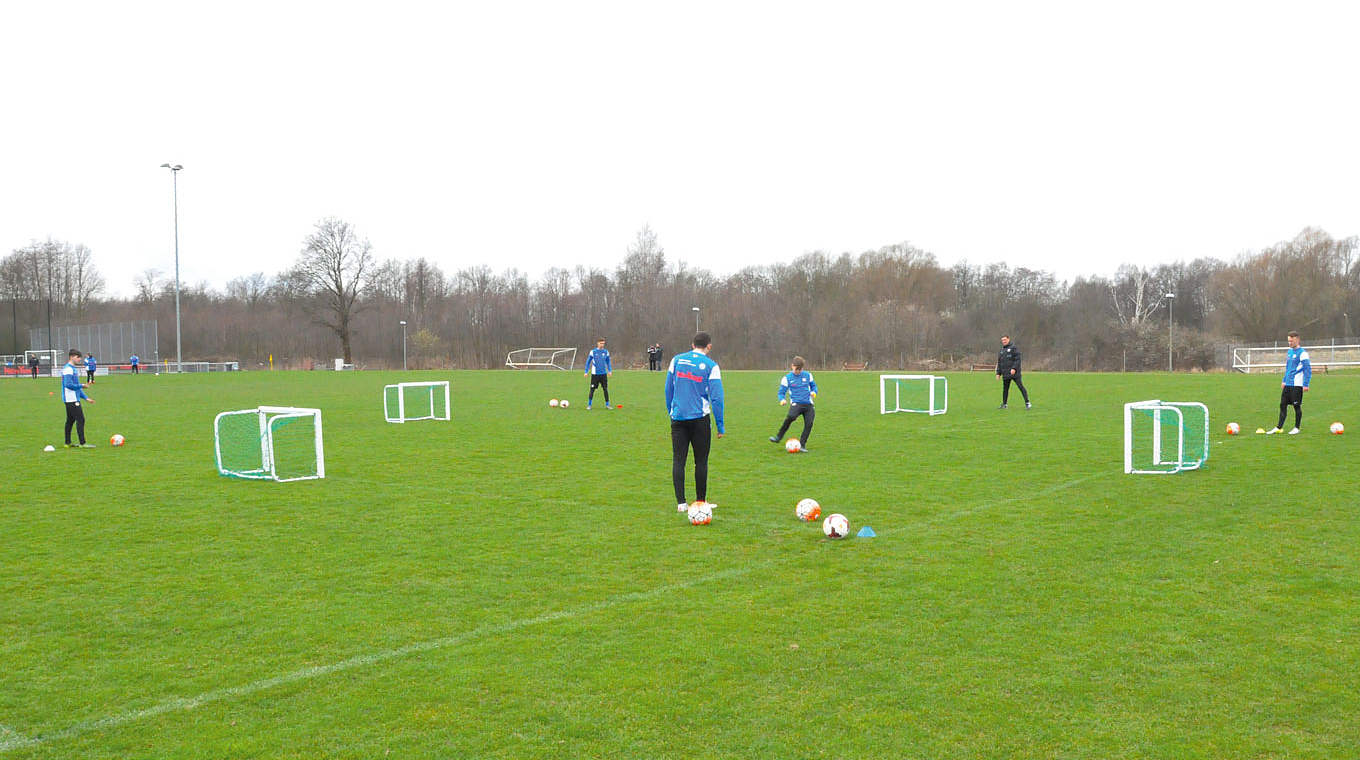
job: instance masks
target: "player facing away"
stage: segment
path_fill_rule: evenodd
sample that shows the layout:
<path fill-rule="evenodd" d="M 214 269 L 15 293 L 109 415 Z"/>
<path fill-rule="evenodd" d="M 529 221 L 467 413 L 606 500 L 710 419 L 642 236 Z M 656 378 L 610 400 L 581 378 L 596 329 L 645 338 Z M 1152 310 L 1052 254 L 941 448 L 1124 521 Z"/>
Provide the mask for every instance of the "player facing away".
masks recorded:
<path fill-rule="evenodd" d="M 1294 435 L 1300 433 L 1301 417 L 1301 406 L 1304 394 L 1309 388 L 1311 377 L 1311 362 L 1307 350 L 1300 346 L 1300 337 L 1298 332 L 1292 331 L 1287 335 L 1289 348 L 1287 353 L 1277 425 L 1266 434 L 1280 434 L 1287 417 L 1288 407 L 1293 406 L 1295 413 L 1295 425 L 1287 434 Z"/>
<path fill-rule="evenodd" d="M 590 376 L 590 385 L 587 403 L 587 411 L 591 409 L 596 388 L 600 386 L 603 390 L 605 409 L 610 409 L 608 379 L 612 372 L 612 367 L 610 353 L 605 347 L 606 341 L 603 337 L 596 340 L 596 348 L 591 350 L 587 358 L 585 368 L 585 375 Z"/>
<path fill-rule="evenodd" d="M 84 364 L 81 352 L 72 348 L 68 353 L 68 363 L 64 365 L 61 376 L 62 380 L 62 397 L 66 411 L 65 431 L 65 447 L 94 448 L 93 444 L 87 443 L 85 439 L 85 419 L 81 401 L 94 402 L 85 393 L 79 379 L 78 367 Z M 71 435 L 73 425 L 76 429 L 79 443 L 73 447 Z"/>
<path fill-rule="evenodd" d="M 789 404 L 790 408 L 777 434 L 768 439 L 772 442 L 779 443 L 795 419 L 801 416 L 803 420 L 802 432 L 799 438 L 802 452 L 808 452 L 807 444 L 815 419 L 814 403 L 819 389 L 811 373 L 804 371 L 805 361 L 802 356 L 795 356 L 790 364 L 791 370 L 781 380 L 778 392 L 779 405 Z"/>
<path fill-rule="evenodd" d="M 91 384 L 95 383 L 95 375 L 97 367 L 96 358 L 92 355 L 85 356 L 85 366 L 87 374 L 87 382 Z"/>
<path fill-rule="evenodd" d="M 999 409 L 1007 409 L 1008 396 L 1011 383 L 1014 382 L 1020 391 L 1024 400 L 1026 409 L 1031 409 L 1031 404 L 1021 378 L 1021 354 L 1008 335 L 1002 335 L 1001 340 L 1001 347 L 997 358 L 996 375 L 1003 383 L 1002 402 Z"/>
<path fill-rule="evenodd" d="M 725 434 L 722 379 L 719 366 L 707 356 L 711 350 L 711 339 L 707 333 L 699 332 L 694 337 L 691 351 L 676 355 L 669 364 L 665 384 L 665 399 L 671 422 L 672 458 L 672 479 L 678 511 L 685 512 L 688 508 L 685 492 L 686 463 L 691 447 L 694 452 L 696 500 L 707 501 L 708 458 L 711 442 L 710 414 L 716 423 L 718 439 Z"/>

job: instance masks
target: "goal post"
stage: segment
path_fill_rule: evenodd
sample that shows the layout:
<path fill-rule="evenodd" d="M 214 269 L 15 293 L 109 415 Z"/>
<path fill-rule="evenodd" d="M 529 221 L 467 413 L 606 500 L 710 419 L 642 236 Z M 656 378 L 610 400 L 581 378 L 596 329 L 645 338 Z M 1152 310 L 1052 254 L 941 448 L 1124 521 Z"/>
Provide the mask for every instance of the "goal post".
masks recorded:
<path fill-rule="evenodd" d="M 432 381 L 428 382 L 407 382 L 385 385 L 384 390 L 384 413 L 386 421 L 390 423 L 403 423 L 408 421 L 429 420 L 449 421 L 450 417 L 450 386 L 448 381 Z"/>
<path fill-rule="evenodd" d="M 573 347 L 562 348 L 544 347 L 535 347 L 512 350 L 507 355 L 506 366 L 516 369 L 552 369 L 568 371 L 574 368 L 574 361 L 577 349 Z"/>
<path fill-rule="evenodd" d="M 219 413 L 214 420 L 214 440 L 217 469 L 222 476 L 282 482 L 325 478 L 324 453 L 321 414 L 319 409 L 290 407 L 261 406 L 253 409 L 236 410 Z"/>
<path fill-rule="evenodd" d="M 930 415 L 946 414 L 948 405 L 948 382 L 946 377 L 934 375 L 908 375 L 887 374 L 879 376 L 880 386 L 880 414 L 886 414 L 902 412 L 915 413 L 922 413 Z"/>
<path fill-rule="evenodd" d="M 1148 400 L 1124 404 L 1124 473 L 1129 474 L 1173 474 L 1202 467 L 1209 457 L 1209 417 L 1206 405 L 1196 402 L 1171 402 L 1159 400 Z"/>

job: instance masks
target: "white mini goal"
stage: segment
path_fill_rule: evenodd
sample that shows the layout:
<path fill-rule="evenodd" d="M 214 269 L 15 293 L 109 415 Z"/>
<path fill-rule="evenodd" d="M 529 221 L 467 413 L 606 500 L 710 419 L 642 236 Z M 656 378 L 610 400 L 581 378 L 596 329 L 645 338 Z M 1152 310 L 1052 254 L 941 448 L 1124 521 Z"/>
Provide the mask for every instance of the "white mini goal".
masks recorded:
<path fill-rule="evenodd" d="M 439 420 L 446 421 L 450 419 L 450 387 L 448 381 L 432 381 L 428 382 L 408 382 L 386 385 L 384 389 L 384 412 L 387 423 L 401 423 L 420 420 Z"/>
<path fill-rule="evenodd" d="M 506 366 L 517 369 L 546 369 L 571 370 L 574 366 L 574 360 L 577 348 L 551 348 L 535 347 L 513 350 L 508 353 L 506 361 Z"/>
<path fill-rule="evenodd" d="M 946 377 L 933 375 L 901 375 L 889 374 L 879 376 L 880 384 L 880 414 L 887 414 L 900 412 L 923 413 L 930 415 L 946 414 L 948 404 L 948 383 Z"/>
<path fill-rule="evenodd" d="M 322 425 L 320 409 L 262 406 L 258 408 L 223 412 L 217 415 L 214 422 L 215 451 L 218 470 L 222 476 L 283 482 L 325 478 Z"/>
<path fill-rule="evenodd" d="M 1148 400 L 1124 404 L 1124 472 L 1128 474 L 1171 474 L 1201 468 L 1209 456 L 1209 417 L 1206 405 L 1196 402 L 1172 402 L 1157 400 Z"/>

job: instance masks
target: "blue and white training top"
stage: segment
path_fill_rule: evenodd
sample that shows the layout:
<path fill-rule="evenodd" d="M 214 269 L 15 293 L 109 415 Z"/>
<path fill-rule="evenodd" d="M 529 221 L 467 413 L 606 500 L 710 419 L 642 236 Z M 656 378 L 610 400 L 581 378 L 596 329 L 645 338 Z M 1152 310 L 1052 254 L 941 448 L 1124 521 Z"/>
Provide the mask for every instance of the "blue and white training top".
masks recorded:
<path fill-rule="evenodd" d="M 64 402 L 74 402 L 88 398 L 80 384 L 78 369 L 69 361 L 62 369 L 62 397 Z"/>
<path fill-rule="evenodd" d="M 612 371 L 612 367 L 610 354 L 608 349 L 596 348 L 591 350 L 586 361 L 585 370 L 586 374 L 604 375 Z"/>
<path fill-rule="evenodd" d="M 1301 346 L 1297 348 L 1292 348 L 1288 350 L 1283 380 L 1283 384 L 1287 386 L 1309 387 L 1311 379 L 1311 363 L 1307 350 Z"/>
<path fill-rule="evenodd" d="M 789 372 L 781 380 L 778 395 L 778 400 L 783 401 L 786 393 L 791 403 L 803 405 L 813 405 L 813 395 L 819 391 L 811 372 L 804 371 L 799 373 Z"/>
<path fill-rule="evenodd" d="M 97 363 L 94 356 L 87 356 L 85 363 L 86 370 L 90 373 L 94 373 L 97 367 Z"/>
<path fill-rule="evenodd" d="M 132 365 L 138 365 L 140 360 L 138 356 L 134 354 L 130 356 L 129 363 Z"/>
<path fill-rule="evenodd" d="M 723 410 L 723 389 L 720 370 L 717 364 L 701 351 L 689 351 L 675 356 L 671 360 L 665 381 L 665 399 L 670 418 L 679 421 L 698 419 L 712 413 L 719 433 L 725 434 Z"/>

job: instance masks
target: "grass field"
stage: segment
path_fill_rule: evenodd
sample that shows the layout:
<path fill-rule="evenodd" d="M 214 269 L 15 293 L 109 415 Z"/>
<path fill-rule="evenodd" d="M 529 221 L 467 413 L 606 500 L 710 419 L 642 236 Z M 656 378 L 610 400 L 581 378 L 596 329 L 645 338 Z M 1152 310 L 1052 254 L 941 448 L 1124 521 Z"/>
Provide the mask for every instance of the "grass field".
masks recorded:
<path fill-rule="evenodd" d="M 879 415 L 875 374 L 822 372 L 813 453 L 791 457 L 767 440 L 783 415 L 774 398 L 779 372 L 726 373 L 728 436 L 714 443 L 709 499 L 719 504 L 713 524 L 694 528 L 674 511 L 660 373 L 617 372 L 610 388 L 623 409 L 584 411 L 586 384 L 578 373 L 257 373 L 99 378 L 87 410 L 93 450 L 61 450 L 57 379 L 0 381 L 0 758 L 571 758 L 1339 758 L 1360 756 L 1360 522 L 1357 518 L 1360 376 L 1315 376 L 1301 436 L 1223 436 L 1223 423 L 1271 427 L 1280 389 L 1272 376 L 1028 374 L 1035 409 L 998 411 L 999 384 L 988 374 L 952 375 L 947 416 Z M 282 485 L 220 478 L 213 467 L 212 420 L 215 412 L 264 404 L 314 406 L 324 410 L 327 479 Z M 1167 477 L 1121 474 L 1121 404 L 1151 397 L 1203 401 L 1211 407 L 1212 455 L 1205 470 Z M 453 422 L 385 424 L 380 391 L 388 381 L 447 378 L 453 382 Z M 827 542 L 816 525 L 795 520 L 794 503 L 808 495 L 879 536 Z M 549 410 L 549 396 L 570 397 L 572 410 Z M 1348 422 L 1353 434 L 1328 436 L 1330 421 Z M 106 444 L 115 431 L 129 440 L 120 450 Z"/>

